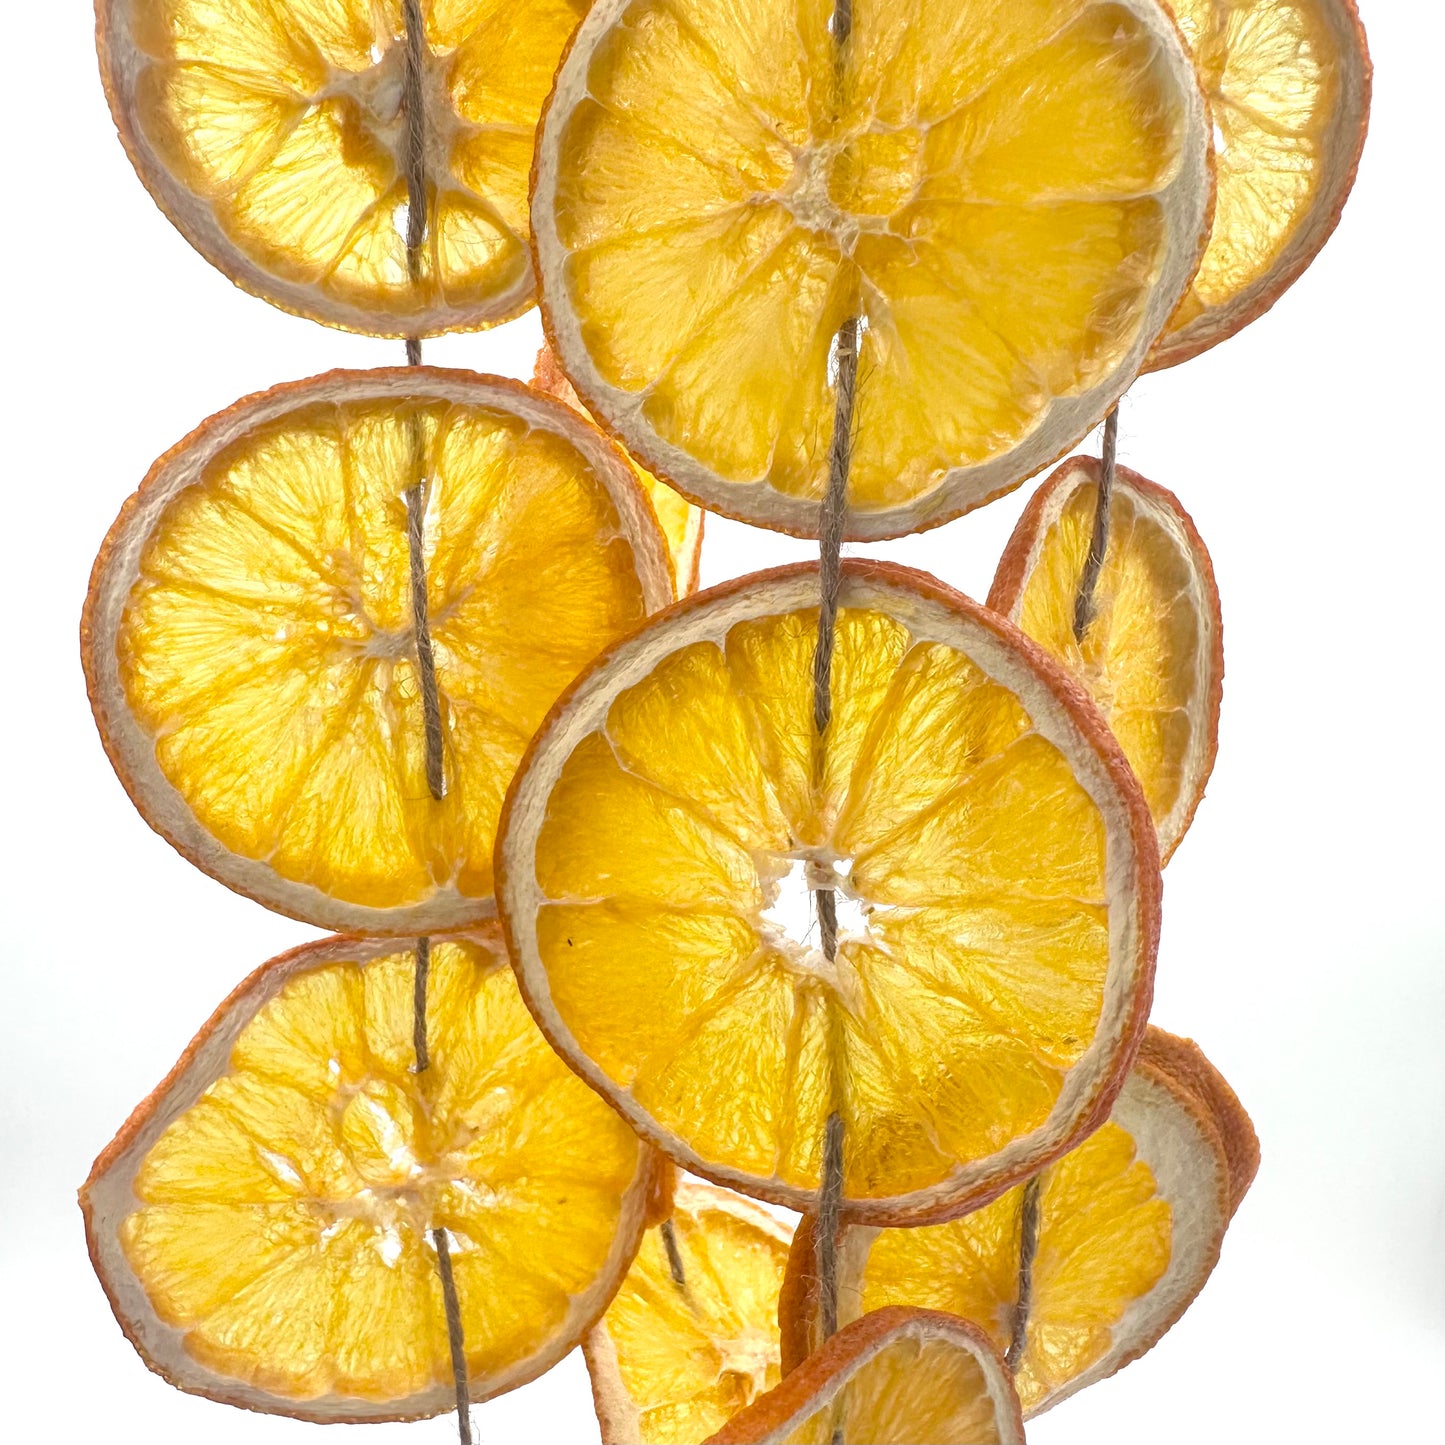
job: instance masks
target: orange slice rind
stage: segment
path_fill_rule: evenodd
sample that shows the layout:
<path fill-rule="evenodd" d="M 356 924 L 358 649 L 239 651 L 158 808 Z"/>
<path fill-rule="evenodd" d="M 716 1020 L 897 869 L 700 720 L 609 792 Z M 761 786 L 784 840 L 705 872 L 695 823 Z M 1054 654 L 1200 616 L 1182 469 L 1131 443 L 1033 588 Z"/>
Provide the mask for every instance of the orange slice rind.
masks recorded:
<path fill-rule="evenodd" d="M 415 955 L 397 942 L 331 938 L 268 962 L 230 996 L 98 1160 L 80 1195 L 92 1259 L 119 1323 L 147 1364 L 175 1386 L 222 1402 L 313 1421 L 414 1419 L 454 1407 L 452 1367 L 432 1228 L 448 1231 L 472 1399 L 487 1399 L 539 1375 L 570 1350 L 601 1313 L 628 1269 L 658 1188 L 660 1162 L 551 1052 L 518 997 L 499 938 L 432 939 L 427 1018 L 431 1066 L 414 1072 L 412 997 Z"/>

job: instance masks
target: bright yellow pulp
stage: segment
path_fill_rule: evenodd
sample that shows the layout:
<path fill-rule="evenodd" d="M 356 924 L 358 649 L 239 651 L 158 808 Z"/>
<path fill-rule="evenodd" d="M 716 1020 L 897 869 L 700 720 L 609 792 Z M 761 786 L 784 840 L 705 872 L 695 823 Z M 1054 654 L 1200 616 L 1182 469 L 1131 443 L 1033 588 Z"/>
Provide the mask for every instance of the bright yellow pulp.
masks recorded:
<path fill-rule="evenodd" d="M 145 548 L 117 641 L 127 702 L 155 745 L 160 766 L 204 826 L 232 851 L 342 900 L 384 909 L 424 901 L 445 885 L 478 899 L 492 891 L 491 853 L 501 801 L 528 740 L 557 696 L 590 657 L 646 615 L 633 552 L 605 486 L 566 440 L 486 407 L 358 402 L 311 405 L 243 438 L 214 459 L 203 478 L 172 501 Z M 445 732 L 446 798 L 435 802 L 426 783 L 422 709 L 415 664 L 404 493 L 422 472 L 431 479 L 425 527 L 430 619 Z"/>
<path fill-rule="evenodd" d="M 922 1441 L 994 1445 L 999 1439 L 997 1414 L 982 1367 L 970 1351 L 944 1335 L 925 1340 L 904 1336 L 891 1342 L 849 1376 L 836 1396 L 786 1437 L 790 1445 L 827 1445 L 836 1440 L 867 1442 L 871 1445 L 913 1445 Z"/>
<path fill-rule="evenodd" d="M 681 1286 L 674 1278 L 659 1227 L 649 1230 L 631 1269 L 602 1322 L 615 1348 L 621 1382 L 639 1414 L 641 1445 L 689 1445 L 718 1431 L 733 1415 L 780 1382 L 778 1301 L 789 1249 L 777 1230 L 763 1228 L 722 1192 L 683 1187 L 671 1220 L 684 1273 Z"/>
<path fill-rule="evenodd" d="M 1113 1330 L 1129 1307 L 1150 1292 L 1163 1276 L 1171 1255 L 1172 1209 L 1158 1192 L 1152 1170 L 1136 1156 L 1132 1136 L 1111 1121 L 1044 1173 L 1040 1196 L 1039 1229 L 1024 1350 L 1014 1381 L 1026 1414 L 1089 1368 L 1111 1348 Z M 853 1314 L 900 1304 L 954 1313 L 982 1327 L 1002 1353 L 1012 1341 L 1018 1296 L 1023 1186 L 980 1210 L 947 1224 L 877 1231 L 861 1269 L 861 1277 L 839 1296 L 844 1324 Z"/>
<path fill-rule="evenodd" d="M 903 626 L 880 611 L 843 610 L 833 671 L 834 717 L 816 760 L 810 677 L 816 610 L 735 623 L 723 647 L 704 641 L 674 651 L 612 704 L 604 729 L 584 737 L 564 765 L 536 845 L 536 875 L 546 899 L 537 916 L 538 945 L 554 1005 L 584 1052 L 666 1130 L 712 1165 L 815 1190 L 824 1120 L 836 1106 L 847 1125 L 846 1174 L 850 1197 L 883 1197 L 930 1186 L 1041 1124 L 1096 1028 L 1108 960 L 1104 822 L 1061 753 L 1036 733 L 1018 698 L 948 645 L 915 642 Z M 843 896 L 838 960 L 827 964 L 816 938 L 765 914 L 807 866 L 832 871 Z"/>
<path fill-rule="evenodd" d="M 1082 681 L 1103 712 L 1139 780 L 1167 853 L 1177 841 L 1182 821 L 1174 817 L 1187 791 L 1197 783 L 1187 769 L 1196 730 L 1206 725 L 1203 712 L 1209 664 L 1199 583 L 1177 535 L 1165 529 L 1126 487 L 1117 484 L 1111 498 L 1109 543 L 1095 592 L 1096 613 L 1080 644 L 1073 632 L 1075 599 L 1091 536 L 1098 492 L 1095 482 L 1081 481 L 1040 543 L 1036 564 L 1025 584 L 1017 614 L 1020 626 Z"/>
<path fill-rule="evenodd" d="M 1323 143 L 1339 97 L 1339 45 L 1321 13 L 1321 0 L 1173 0 L 1173 7 L 1192 52 L 1214 116 L 1217 171 L 1217 202 L 1212 234 L 1195 280 L 1171 324 L 1171 331 L 1228 302 L 1271 270 L 1281 251 L 1308 216 L 1320 188 Z"/>
<path fill-rule="evenodd" d="M 527 274 L 527 193 L 535 129 L 558 59 L 586 5 L 585 0 L 425 0 L 424 93 L 429 207 L 427 235 L 417 277 L 409 273 L 406 249 L 406 118 L 402 111 L 405 42 L 400 0 L 117 0 L 128 4 L 144 67 L 137 86 L 139 126 L 173 175 L 208 206 L 228 239 L 262 270 L 377 314 L 379 324 L 395 324 L 436 305 L 480 307 L 519 284 Z"/>
<path fill-rule="evenodd" d="M 1117 5 L 1092 1 L 870 0 L 855 7 L 853 37 L 840 62 L 827 28 L 833 0 L 639 0 L 592 60 L 587 95 L 567 120 L 559 164 L 556 227 L 571 256 L 564 283 L 593 363 L 606 381 L 639 397 L 647 426 L 727 481 L 759 481 L 803 498 L 821 496 L 835 404 L 827 367 L 833 335 L 851 312 L 866 317 L 850 499 L 865 510 L 897 505 L 932 490 L 946 471 L 1011 450 L 1055 397 L 1084 391 L 1109 374 L 1134 340 L 1166 246 L 1158 193 L 1174 174 L 1181 141 L 1180 100 L 1139 21 Z"/>
<path fill-rule="evenodd" d="M 139 1206 L 121 1225 L 123 1248 L 161 1320 L 185 1332 L 186 1349 L 206 1368 L 297 1401 L 332 1393 L 375 1401 L 399 1400 L 452 1378 L 432 1228 L 448 1230 L 470 1374 L 491 1377 L 541 1350 L 564 1324 L 572 1297 L 590 1287 L 610 1256 L 626 1193 L 639 1173 L 639 1145 L 624 1125 L 553 1053 L 525 1009 L 506 961 L 478 947 L 445 943 L 432 947 L 428 1006 L 430 1068 L 413 1073 L 413 956 L 409 950 L 364 965 L 338 961 L 299 974 L 244 1027 L 232 1050 L 229 1069 L 156 1141 L 134 1180 Z"/>

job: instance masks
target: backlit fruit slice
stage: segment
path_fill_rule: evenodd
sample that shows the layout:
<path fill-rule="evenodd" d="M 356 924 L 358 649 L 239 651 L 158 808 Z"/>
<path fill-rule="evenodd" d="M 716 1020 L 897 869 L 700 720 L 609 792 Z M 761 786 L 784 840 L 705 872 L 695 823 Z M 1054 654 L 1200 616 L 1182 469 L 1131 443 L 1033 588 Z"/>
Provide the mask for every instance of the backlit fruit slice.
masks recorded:
<path fill-rule="evenodd" d="M 111 761 L 144 818 L 201 869 L 277 911 L 348 932 L 422 932 L 469 926 L 493 913 L 491 854 L 502 797 L 532 732 L 582 664 L 671 598 L 665 546 L 650 507 L 616 448 L 568 408 L 515 382 L 426 367 L 333 373 L 250 397 L 210 420 L 155 464 L 110 531 L 94 568 L 82 626 L 82 650 L 93 709 Z M 434 801 L 426 780 L 423 711 L 413 634 L 405 492 L 424 475 L 428 490 L 424 527 L 429 618 L 442 716 L 446 796 Z"/>
<path fill-rule="evenodd" d="M 1019 1403 L 1005 1363 L 980 1330 L 957 1317 L 928 1310 L 892 1308 L 878 1311 L 845 1327 L 780 1385 L 711 1436 L 708 1445 L 825 1445 L 841 1440 L 859 1445 L 1021 1445 L 1025 1438 Z"/>
<path fill-rule="evenodd" d="M 1060 455 L 1100 419 L 1133 378 L 1192 277 L 1208 230 L 1212 185 L 1207 108 L 1174 21 L 1158 0 L 857 0 L 845 44 L 830 34 L 831 0 L 597 0 L 564 59 L 538 136 L 531 220 L 546 329 L 560 362 L 588 407 L 642 464 L 708 509 L 799 535 L 815 536 L 836 406 L 830 376 L 833 341 L 847 317 L 863 318 L 847 535 L 865 541 L 934 526 L 998 496 Z"/>
<path fill-rule="evenodd" d="M 1040 487 L 1021 517 L 999 563 L 988 604 L 1014 621 L 1083 683 L 1108 720 L 1142 786 L 1159 833 L 1162 860 L 1168 860 L 1193 819 L 1215 761 L 1223 681 L 1222 623 L 1218 593 L 1210 557 L 1190 517 L 1173 494 L 1125 467 L 1116 467 L 1105 556 L 1094 592 L 1094 614 L 1080 641 L 1074 634 L 1075 602 L 1089 549 L 1098 499 L 1100 464 L 1096 458 L 1070 458 Z"/>
<path fill-rule="evenodd" d="M 525 998 L 562 1055 L 682 1167 L 785 1207 L 806 1208 L 817 1198 L 825 1120 L 836 1110 L 846 1128 L 844 1213 L 879 1224 L 938 1218 L 989 1200 L 1072 1145 L 1104 1117 L 1128 1071 L 1147 1013 L 1158 924 L 1158 847 L 1142 794 L 1099 713 L 1062 671 L 1009 623 L 923 574 L 889 564 L 845 562 L 833 673 L 833 721 L 821 746 L 813 730 L 811 670 L 820 593 L 816 563 L 752 575 L 688 599 L 593 662 L 542 726 L 507 797 L 498 844 L 498 901 Z M 820 951 L 808 881 L 835 887 L 840 931 L 835 962 Z"/>
<path fill-rule="evenodd" d="M 1038 1184 L 1036 1246 L 1022 1334 L 1019 1309 L 1025 1187 L 1016 1188 L 985 1208 L 953 1222 L 909 1230 L 848 1228 L 840 1241 L 839 1318 L 846 1321 L 885 1306 L 906 1304 L 948 1310 L 977 1323 L 1014 1362 L 1015 1382 L 1027 1417 L 1038 1413 L 1136 1359 L 1158 1342 L 1202 1288 L 1217 1261 L 1225 1229 L 1258 1168 L 1259 1148 L 1250 1120 L 1234 1094 L 1193 1043 L 1151 1028 L 1109 1122 L 1043 1173 Z M 815 1328 L 813 1289 L 816 1234 L 808 1218 L 797 1233 L 780 1311 L 785 1371 L 806 1358 Z"/>
<path fill-rule="evenodd" d="M 1213 113 L 1218 187 L 1213 231 L 1195 279 L 1149 359 L 1151 369 L 1184 361 L 1231 335 L 1266 311 L 1308 266 L 1334 230 L 1353 183 L 1367 129 L 1372 69 L 1355 0 L 1170 0 L 1190 47 Z"/>
<path fill-rule="evenodd" d="M 629 1273 L 602 1321 L 589 1332 L 583 1343 L 604 1445 L 690 1445 L 705 1438 L 781 1380 L 777 1305 L 792 1231 L 767 1211 L 736 1194 L 685 1181 L 677 1186 L 670 1225 L 677 1261 L 671 1260 L 663 1226 L 649 1230 Z"/>
<path fill-rule="evenodd" d="M 102 1155 L 81 1192 L 91 1256 L 118 1321 L 149 1367 L 183 1390 L 244 1407 L 319 1421 L 417 1418 L 451 1408 L 455 1397 L 434 1229 L 444 1229 L 455 1281 L 472 1399 L 487 1399 L 541 1374 L 573 1347 L 606 1306 L 627 1270 L 667 1172 L 616 1116 L 558 1060 L 526 1012 L 495 931 L 481 936 L 431 940 L 426 1020 L 430 1067 L 414 1070 L 414 950 L 392 941 L 331 938 L 268 962 L 230 996 Z"/>
<path fill-rule="evenodd" d="M 697 590 L 705 514 L 701 508 L 692 505 L 676 491 L 634 462 L 633 469 L 652 503 L 667 542 L 673 569 L 676 596 L 686 596 Z M 544 345 L 537 355 L 532 384 L 591 418 L 548 347 Z"/>
<path fill-rule="evenodd" d="M 406 48 L 402 0 L 96 0 L 101 75 L 120 136 L 139 175 L 158 204 L 196 249 L 237 284 L 288 311 L 357 331 L 408 336 L 489 326 L 519 314 L 535 300 L 525 206 L 535 129 L 559 58 L 587 0 L 420 0 L 425 29 L 420 86 L 428 211 L 419 254 L 408 255 Z"/>

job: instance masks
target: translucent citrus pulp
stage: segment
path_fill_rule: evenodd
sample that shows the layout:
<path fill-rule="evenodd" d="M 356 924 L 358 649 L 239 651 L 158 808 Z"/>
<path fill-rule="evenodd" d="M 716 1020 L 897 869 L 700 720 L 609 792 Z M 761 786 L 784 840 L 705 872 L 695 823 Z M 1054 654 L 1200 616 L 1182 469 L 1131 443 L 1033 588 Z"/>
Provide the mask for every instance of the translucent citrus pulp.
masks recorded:
<path fill-rule="evenodd" d="M 190 242 L 234 281 L 286 309 L 358 331 L 409 335 L 489 325 L 519 313 L 533 302 L 526 202 L 535 128 L 560 55 L 587 0 L 422 0 L 425 29 L 421 83 L 428 215 L 418 266 L 407 257 L 407 116 L 403 108 L 405 45 L 401 0 L 97 0 L 101 69 L 116 124 L 144 184 Z"/>
<path fill-rule="evenodd" d="M 1020 1277 L 1025 1188 L 1016 1188 L 984 1208 L 952 1222 L 913 1229 L 847 1228 L 839 1245 L 839 1319 L 845 1322 L 886 1306 L 908 1305 L 948 1311 L 978 1324 L 1002 1353 L 1019 1341 L 1013 1374 L 1026 1418 L 1115 1371 L 1152 1347 L 1197 1295 L 1216 1263 L 1225 1229 L 1258 1164 L 1258 1148 L 1250 1121 L 1235 1096 L 1194 1045 L 1151 1028 L 1109 1122 L 1043 1172 L 1038 1184 L 1036 1243 L 1024 1330 L 1019 1334 Z M 797 1235 L 781 1312 L 785 1369 L 800 1364 L 814 1342 L 815 1231 L 808 1220 Z M 1201 1072 L 1213 1076 L 1208 1087 L 1194 1082 Z"/>
<path fill-rule="evenodd" d="M 479 1400 L 540 1374 L 573 1346 L 609 1301 L 636 1250 L 657 1173 L 656 1158 L 554 1054 L 525 1010 L 498 938 L 433 940 L 427 1006 L 430 1067 L 416 1073 L 413 1034 L 414 953 L 383 940 L 327 939 L 274 960 L 248 979 L 215 1015 L 159 1089 L 139 1108 L 96 1165 L 82 1193 L 92 1257 L 122 1326 L 150 1366 L 184 1389 L 252 1408 L 320 1420 L 410 1418 L 449 1408 L 454 1400 L 447 1330 L 432 1229 L 446 1230 L 460 1310 L 470 1391 Z"/>
<path fill-rule="evenodd" d="M 1097 712 L 1058 668 L 1006 622 L 922 574 L 885 564 L 846 563 L 833 671 L 834 719 L 821 745 L 813 732 L 811 662 L 816 639 L 818 572 L 812 564 L 753 575 L 687 600 L 597 660 L 552 711 L 509 793 L 498 843 L 498 900 L 524 993 L 548 1036 L 572 1064 L 681 1165 L 731 1187 L 797 1209 L 816 1197 L 824 1120 L 836 1109 L 846 1124 L 845 1209 L 878 1222 L 930 1217 L 983 1202 L 1067 1147 L 1106 1113 L 1144 1027 L 1157 934 L 1158 850 L 1142 794 Z M 825 959 L 812 926 L 806 885 L 835 887 L 841 928 L 836 961 Z"/>
<path fill-rule="evenodd" d="M 829 380 L 831 343 L 846 317 L 864 318 L 848 530 L 857 539 L 893 536 L 946 520 L 1012 487 L 1079 439 L 1129 383 L 1193 274 L 1207 228 L 1212 186 L 1205 105 L 1172 18 L 1155 0 L 1035 0 L 1001 7 L 995 0 L 858 0 L 846 45 L 831 37 L 832 0 L 598 0 L 563 60 L 538 138 L 531 218 L 546 326 L 559 360 L 590 410 L 650 469 L 711 510 L 814 536 L 835 409 Z"/>
<path fill-rule="evenodd" d="M 690 595 L 698 587 L 704 516 L 702 509 L 692 505 L 676 491 L 629 458 L 638 479 L 652 503 L 667 543 L 673 568 L 675 593 L 679 596 Z M 544 345 L 536 358 L 533 385 L 571 406 L 592 420 L 549 348 Z"/>
<path fill-rule="evenodd" d="M 768 1395 L 744 1411 L 710 1439 L 707 1445 L 826 1445 L 839 1440 L 879 1445 L 1022 1445 L 1024 1434 L 1018 1399 L 1005 1364 L 979 1330 L 954 1316 L 917 1309 L 885 1309 L 853 1322 Z"/>
<path fill-rule="evenodd" d="M 1035 494 L 1003 552 L 988 604 L 1010 618 L 1081 681 L 1102 711 L 1140 782 L 1159 832 L 1161 855 L 1166 862 L 1185 833 L 1201 800 L 1216 754 L 1223 679 L 1222 625 L 1218 592 L 1209 555 L 1192 521 L 1173 494 L 1124 467 L 1117 467 L 1110 508 L 1107 547 L 1095 590 L 1093 617 L 1080 640 L 1074 633 L 1075 602 L 1090 544 L 1098 498 L 1099 461 L 1079 456 L 1064 463 Z"/>
<path fill-rule="evenodd" d="M 764 1210 L 736 1194 L 685 1181 L 677 1186 L 670 1223 L 678 1266 L 674 1268 L 661 1226 L 649 1230 L 615 1300 L 583 1342 L 604 1445 L 687 1445 L 705 1438 L 781 1380 L 778 1305 L 792 1231 Z"/>
<path fill-rule="evenodd" d="M 468 925 L 492 913 L 492 846 L 503 793 L 532 732 L 581 665 L 671 597 L 664 542 L 649 507 L 617 450 L 569 409 L 518 384 L 464 373 L 410 368 L 334 374 L 261 393 L 212 419 L 158 462 L 112 528 L 95 567 L 81 635 L 93 708 L 112 761 L 144 817 L 208 873 L 280 911 L 347 931 L 417 932 Z M 405 491 L 424 478 L 428 609 L 442 714 L 446 796 L 429 795 L 410 588 Z"/>
<path fill-rule="evenodd" d="M 1183 361 L 1229 336 L 1269 308 L 1309 264 L 1333 231 L 1352 185 L 1366 133 L 1372 71 L 1355 0 L 1171 0 L 1178 22 L 1191 48 L 1213 114 L 1217 172 L 1217 203 L 1211 237 L 1195 278 L 1149 361 L 1155 368 Z"/>

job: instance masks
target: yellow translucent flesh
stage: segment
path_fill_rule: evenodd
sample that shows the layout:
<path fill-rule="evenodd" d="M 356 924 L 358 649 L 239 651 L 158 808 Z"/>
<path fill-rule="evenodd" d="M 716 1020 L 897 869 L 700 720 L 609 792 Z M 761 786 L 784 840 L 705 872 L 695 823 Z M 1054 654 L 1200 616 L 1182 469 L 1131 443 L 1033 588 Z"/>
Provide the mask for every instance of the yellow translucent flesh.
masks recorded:
<path fill-rule="evenodd" d="M 680 596 L 695 590 L 698 553 L 701 537 L 701 511 L 670 487 L 633 462 L 633 470 L 652 504 L 661 530 L 667 543 L 673 569 L 675 593 Z"/>
<path fill-rule="evenodd" d="M 838 1439 L 881 1445 L 914 1445 L 923 1440 L 941 1445 L 995 1445 L 1000 1439 L 996 1407 L 989 1393 L 983 1369 L 971 1351 L 945 1336 L 920 1339 L 906 1335 L 887 1344 L 852 1373 L 833 1398 L 785 1437 L 791 1445 L 826 1445 Z"/>
<path fill-rule="evenodd" d="M 1187 774 L 1191 748 L 1200 745 L 1195 731 L 1206 726 L 1204 689 L 1210 662 L 1199 582 L 1179 539 L 1125 487 L 1117 485 L 1112 497 L 1108 548 L 1095 592 L 1096 613 L 1080 644 L 1073 631 L 1075 597 L 1090 541 L 1097 500 L 1097 484 L 1081 481 L 1042 538 L 1016 614 L 1023 630 L 1063 663 L 1084 684 L 1105 715 L 1141 785 L 1157 826 L 1165 823 L 1197 780 Z"/>
<path fill-rule="evenodd" d="M 1127 1309 L 1152 1291 L 1163 1276 L 1171 1256 L 1172 1212 L 1147 1164 L 1137 1157 L 1133 1137 L 1111 1121 L 1044 1173 L 1040 1197 L 1039 1229 L 1024 1350 L 1014 1380 L 1026 1413 L 1102 1359 L 1113 1343 L 1113 1332 Z M 1010 1347 L 1017 1309 L 1023 1186 L 982 1209 L 947 1224 L 878 1231 L 863 1264 L 858 1293 L 844 1291 L 844 1317 L 896 1304 L 956 1313 L 981 1327 L 1002 1353 Z"/>
<path fill-rule="evenodd" d="M 1339 103 L 1341 63 L 1336 35 L 1321 13 L 1323 0 L 1174 0 L 1173 8 L 1190 47 L 1215 120 L 1217 199 L 1212 233 L 1196 277 L 1170 327 L 1177 329 L 1210 309 L 1224 306 L 1268 273 L 1296 233 L 1308 220 L 1319 196 L 1327 135 Z"/>
<path fill-rule="evenodd" d="M 823 1122 L 834 1107 L 845 1116 L 847 1185 L 851 1197 L 890 1196 L 947 1180 L 961 1161 L 985 1157 L 1042 1123 L 1097 1027 L 1108 958 L 1104 823 L 1061 754 L 1035 732 L 1018 699 L 950 646 L 914 641 L 900 624 L 878 611 L 843 610 L 833 674 L 834 719 L 816 756 L 810 673 L 817 612 L 788 613 L 735 624 L 722 646 L 703 641 L 674 651 L 613 703 L 604 728 L 585 737 L 564 765 L 537 842 L 538 946 L 554 1004 L 583 1051 L 666 1130 L 712 1165 L 816 1189 Z M 843 932 L 836 964 L 762 915 L 800 859 L 836 866 L 843 889 L 867 910 L 866 928 Z"/>
<path fill-rule="evenodd" d="M 632 549 L 605 486 L 570 443 L 508 414 L 476 406 L 349 402 L 305 407 L 238 440 L 168 506 L 146 544 L 116 642 L 126 698 L 164 773 L 206 829 L 228 849 L 344 901 L 385 909 L 424 901 L 445 886 L 482 899 L 492 890 L 491 854 L 501 802 L 526 743 L 561 690 L 594 654 L 646 615 Z M 430 624 L 442 710 L 447 793 L 438 803 L 426 785 L 422 708 L 414 654 L 404 492 L 423 473 L 430 481 L 425 526 Z"/>
<path fill-rule="evenodd" d="M 239 1033 L 226 1071 L 164 1131 L 140 1165 L 134 1187 L 139 1206 L 120 1225 L 124 1251 L 162 1321 L 182 1331 L 187 1352 L 214 1372 L 296 1401 L 330 1394 L 393 1402 L 450 1380 L 451 1368 L 432 1228 L 448 1230 L 470 1374 L 491 1378 L 544 1348 L 563 1324 L 572 1297 L 591 1287 L 613 1248 L 624 1196 L 639 1171 L 638 1144 L 623 1124 L 554 1054 L 527 1012 L 506 962 L 469 944 L 433 944 L 428 1001 L 429 1069 L 413 1073 L 413 955 L 407 951 L 364 965 L 340 961 L 297 974 Z"/>
<path fill-rule="evenodd" d="M 680 1204 L 671 1218 L 684 1278 L 680 1285 L 674 1277 L 659 1228 L 651 1229 L 603 1322 L 615 1348 L 621 1382 L 640 1417 L 640 1445 L 684 1445 L 710 1436 L 738 1411 L 780 1381 L 780 1354 L 777 1309 L 788 1245 L 738 1212 L 721 1206 Z"/>
<path fill-rule="evenodd" d="M 481 307 L 520 284 L 528 271 L 526 206 L 534 130 L 563 47 L 587 7 L 583 0 L 454 0 L 423 6 L 427 32 L 423 87 L 427 148 L 428 226 L 418 266 L 409 267 L 407 252 L 406 118 L 402 110 L 405 47 L 400 0 L 116 0 L 127 7 L 142 60 L 137 82 L 137 123 L 169 171 L 208 208 L 229 241 L 255 264 L 277 277 L 393 321 L 438 307 Z"/>
<path fill-rule="evenodd" d="M 569 116 L 561 142 L 556 225 L 569 257 L 564 281 L 591 360 L 607 383 L 635 394 L 647 427 L 728 482 L 766 482 L 800 498 L 822 495 L 834 403 L 827 376 L 831 338 L 850 312 L 866 317 L 851 484 L 855 507 L 888 508 L 929 492 L 949 469 L 1005 453 L 1031 431 L 1052 399 L 1088 390 L 1114 369 L 1135 339 L 1167 245 L 1158 194 L 1177 170 L 1181 107 L 1156 46 L 1131 13 L 1096 0 L 1035 0 L 1001 7 L 992 0 L 859 4 L 841 64 L 826 29 L 833 6 L 820 0 L 638 0 L 591 60 L 587 95 Z"/>

